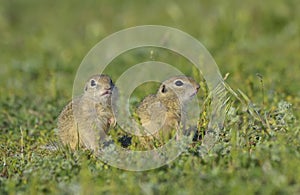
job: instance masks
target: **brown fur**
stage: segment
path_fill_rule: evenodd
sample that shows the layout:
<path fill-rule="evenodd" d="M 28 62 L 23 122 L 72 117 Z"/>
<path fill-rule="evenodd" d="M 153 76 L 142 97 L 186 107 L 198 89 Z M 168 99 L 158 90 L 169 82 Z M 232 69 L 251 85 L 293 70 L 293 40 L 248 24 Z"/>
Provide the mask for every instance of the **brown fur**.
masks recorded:
<path fill-rule="evenodd" d="M 145 135 L 151 135 L 140 139 L 142 143 L 145 142 L 153 141 L 153 139 L 157 140 L 162 143 L 171 138 L 174 134 L 176 130 L 179 130 L 181 121 L 184 120 L 184 103 L 190 100 L 191 97 L 195 95 L 200 87 L 198 83 L 193 79 L 188 77 L 182 76 L 177 76 L 169 79 L 163 82 L 160 87 L 156 94 L 149 95 L 141 102 L 137 110 L 137 113 L 140 119 L 140 121 L 145 129 Z M 180 81 L 182 86 L 177 86 L 175 83 Z"/>
<path fill-rule="evenodd" d="M 115 119 L 111 107 L 111 95 L 114 85 L 111 80 L 109 76 L 105 75 L 94 75 L 87 81 L 83 95 L 74 99 L 65 106 L 58 118 L 58 133 L 61 140 L 64 145 L 69 145 L 71 149 L 75 149 L 78 146 L 83 147 L 94 150 L 98 149 L 100 145 L 100 140 L 104 138 L 110 127 L 115 124 Z"/>

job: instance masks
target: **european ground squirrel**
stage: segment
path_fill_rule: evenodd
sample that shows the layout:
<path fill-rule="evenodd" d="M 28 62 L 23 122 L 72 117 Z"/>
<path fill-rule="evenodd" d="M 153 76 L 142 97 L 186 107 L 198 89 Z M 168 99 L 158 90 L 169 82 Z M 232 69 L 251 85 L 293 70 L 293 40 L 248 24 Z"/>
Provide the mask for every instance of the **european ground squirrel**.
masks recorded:
<path fill-rule="evenodd" d="M 75 149 L 78 146 L 80 146 L 93 150 L 99 149 L 100 143 L 100 137 L 102 141 L 110 127 L 116 123 L 111 107 L 111 98 L 114 87 L 114 85 L 110 77 L 106 75 L 94 75 L 87 81 L 85 86 L 83 95 L 73 99 L 72 101 L 67 104 L 61 113 L 58 118 L 58 133 L 61 140 L 64 145 L 69 145 L 71 149 Z"/>
<path fill-rule="evenodd" d="M 193 79 L 189 77 L 183 76 L 175 76 L 165 81 L 160 85 L 159 89 L 155 95 L 150 95 L 145 98 L 140 104 L 137 110 L 137 114 L 143 127 L 144 127 L 148 135 L 150 134 L 156 139 L 160 142 L 170 138 L 174 133 L 174 131 L 178 130 L 183 117 L 184 107 L 185 103 L 189 100 L 199 91 L 200 85 Z M 146 142 L 149 142 L 148 138 Z"/>

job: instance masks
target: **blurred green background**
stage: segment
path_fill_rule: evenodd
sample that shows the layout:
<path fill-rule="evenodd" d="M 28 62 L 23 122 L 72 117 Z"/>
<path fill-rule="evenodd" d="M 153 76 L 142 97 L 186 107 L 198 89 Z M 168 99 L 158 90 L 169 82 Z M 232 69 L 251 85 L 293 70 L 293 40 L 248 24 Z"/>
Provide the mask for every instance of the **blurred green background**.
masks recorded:
<path fill-rule="evenodd" d="M 55 153 L 40 151 L 39 147 L 55 138 L 56 119 L 63 107 L 72 98 L 72 86 L 76 71 L 85 55 L 96 43 L 113 33 L 125 28 L 148 24 L 164 25 L 177 28 L 195 37 L 206 47 L 216 61 L 223 76 L 230 72 L 227 82 L 234 90 L 240 89 L 256 104 L 265 106 L 261 109 L 274 110 L 281 100 L 291 103 L 294 115 L 299 118 L 300 75 L 300 3 L 296 0 L 239 1 L 235 0 L 223 1 L 212 0 L 194 1 L 127 0 L 93 1 L 95 0 L 78 1 L 0 0 L 0 127 L 1 131 L 0 136 L 1 156 L 0 163 L 0 193 L 12 193 L 16 192 L 31 193 L 52 193 L 65 192 L 66 194 L 79 191 L 83 192 L 140 193 L 154 194 L 161 193 L 244 193 L 273 194 L 300 193 L 299 165 L 299 128 L 297 122 L 288 126 L 289 132 L 276 143 L 267 142 L 257 150 L 255 158 L 249 157 L 253 154 L 241 145 L 238 153 L 231 153 L 225 161 L 215 154 L 204 160 L 197 156 L 184 156 L 171 165 L 155 170 L 143 173 L 135 173 L 118 170 L 94 159 L 87 154 L 78 152 L 74 154 L 60 151 Z M 115 80 L 122 69 L 112 68 L 109 73 Z M 294 145 L 280 148 L 288 142 Z M 284 163 L 279 160 L 292 159 Z M 146 95 L 137 93 L 138 98 Z M 190 67 L 185 70 L 190 73 Z M 237 160 L 232 164 L 231 159 Z"/>

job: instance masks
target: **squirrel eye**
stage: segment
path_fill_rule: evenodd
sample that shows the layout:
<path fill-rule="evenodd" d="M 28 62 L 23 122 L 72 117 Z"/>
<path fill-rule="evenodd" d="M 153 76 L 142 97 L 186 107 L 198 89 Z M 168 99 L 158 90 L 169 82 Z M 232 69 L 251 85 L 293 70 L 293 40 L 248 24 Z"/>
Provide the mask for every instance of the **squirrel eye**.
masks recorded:
<path fill-rule="evenodd" d="M 90 82 L 91 87 L 95 87 L 96 85 L 96 81 L 92 79 Z"/>
<path fill-rule="evenodd" d="M 175 83 L 176 86 L 182 86 L 183 84 L 184 83 L 180 80 L 177 80 Z"/>

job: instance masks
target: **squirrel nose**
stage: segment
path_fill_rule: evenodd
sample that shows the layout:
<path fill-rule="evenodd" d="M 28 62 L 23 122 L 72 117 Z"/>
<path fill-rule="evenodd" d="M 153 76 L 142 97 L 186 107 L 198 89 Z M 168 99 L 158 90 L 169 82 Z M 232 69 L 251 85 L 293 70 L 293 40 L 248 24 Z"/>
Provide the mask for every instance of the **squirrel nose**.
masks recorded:
<path fill-rule="evenodd" d="M 197 92 L 200 88 L 200 85 L 198 83 L 196 86 L 196 87 Z"/>

